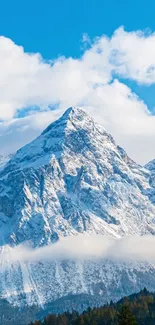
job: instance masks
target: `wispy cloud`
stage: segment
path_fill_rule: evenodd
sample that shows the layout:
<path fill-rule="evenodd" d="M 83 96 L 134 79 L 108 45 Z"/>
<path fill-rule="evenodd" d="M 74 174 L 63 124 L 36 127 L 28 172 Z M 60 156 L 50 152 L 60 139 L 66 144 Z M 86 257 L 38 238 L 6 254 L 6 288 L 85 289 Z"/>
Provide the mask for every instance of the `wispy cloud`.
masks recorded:
<path fill-rule="evenodd" d="M 17 261 L 24 261 L 65 260 L 65 259 L 80 260 L 105 259 L 119 261 L 124 261 L 128 262 L 132 261 L 136 261 L 155 263 L 155 252 L 154 248 L 155 242 L 155 236 L 131 237 L 133 236 L 118 239 L 114 239 L 104 236 L 95 235 L 90 236 L 82 234 L 84 235 L 73 236 L 65 238 L 60 239 L 56 244 L 52 244 L 41 248 L 33 249 L 30 246 L 20 245 L 13 248 L 7 245 L 1 248 L 0 256 L 0 260 L 6 261 L 11 263 Z"/>

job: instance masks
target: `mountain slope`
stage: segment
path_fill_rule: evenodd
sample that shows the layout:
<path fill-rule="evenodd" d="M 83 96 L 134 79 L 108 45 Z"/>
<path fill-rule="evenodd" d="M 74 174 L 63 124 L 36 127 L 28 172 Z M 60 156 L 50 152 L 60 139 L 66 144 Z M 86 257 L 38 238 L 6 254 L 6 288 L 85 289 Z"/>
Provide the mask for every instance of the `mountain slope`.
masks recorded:
<path fill-rule="evenodd" d="M 70 314 L 71 313 L 66 313 L 57 315 L 51 314 L 52 310 L 49 305 L 49 314 L 44 320 L 33 323 L 33 325 L 46 325 L 61 324 L 71 325 L 82 324 L 86 325 L 90 324 L 103 325 L 115 325 L 119 323 L 128 324 L 136 324 L 133 320 L 133 316 L 131 316 L 131 311 L 136 319 L 138 325 L 154 325 L 155 313 L 155 294 L 146 290 L 146 287 L 145 289 L 136 294 L 131 295 L 120 300 L 116 303 L 111 302 L 109 305 L 105 305 L 101 307 L 91 308 L 87 309 L 87 305 L 85 305 L 85 311 L 80 315 L 74 311 Z M 118 322 L 118 314 L 121 314 L 121 322 Z M 83 301 L 82 298 L 81 296 L 81 301 Z M 38 314 L 38 319 L 40 318 Z M 76 302 L 76 300 L 73 301 Z"/>

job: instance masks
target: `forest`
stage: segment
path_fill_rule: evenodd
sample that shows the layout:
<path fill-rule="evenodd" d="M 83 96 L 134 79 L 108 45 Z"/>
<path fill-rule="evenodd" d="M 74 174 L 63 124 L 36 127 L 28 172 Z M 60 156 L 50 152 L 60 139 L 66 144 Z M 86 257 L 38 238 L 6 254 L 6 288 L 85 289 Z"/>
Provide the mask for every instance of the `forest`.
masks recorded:
<path fill-rule="evenodd" d="M 136 294 L 131 295 L 122 299 L 116 303 L 111 302 L 101 307 L 89 308 L 81 314 L 79 314 L 75 311 L 72 311 L 72 313 L 66 312 L 62 314 L 55 315 L 51 314 L 47 316 L 41 321 L 38 320 L 28 325 L 155 325 L 155 293 L 148 292 L 145 287 L 143 290 Z"/>

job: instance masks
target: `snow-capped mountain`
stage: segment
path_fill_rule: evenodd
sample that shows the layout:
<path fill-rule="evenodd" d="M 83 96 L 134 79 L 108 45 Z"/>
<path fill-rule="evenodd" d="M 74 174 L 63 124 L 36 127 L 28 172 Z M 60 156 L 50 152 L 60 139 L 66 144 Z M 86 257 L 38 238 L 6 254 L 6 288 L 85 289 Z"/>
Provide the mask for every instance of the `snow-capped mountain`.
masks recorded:
<path fill-rule="evenodd" d="M 118 237 L 127 234 L 138 234 L 155 233 L 155 208 L 145 193 L 150 188 L 148 171 L 132 161 L 120 147 L 116 145 L 111 135 L 107 133 L 103 127 L 95 123 L 83 110 L 75 108 L 69 108 L 61 118 L 52 124 L 35 140 L 18 151 L 6 165 L 0 173 L 0 218 L 1 244 L 10 243 L 18 244 L 26 240 L 31 240 L 36 245 L 42 245 L 56 240 L 61 236 L 73 235 L 82 232 L 105 234 Z"/>
<path fill-rule="evenodd" d="M 155 234 L 155 207 L 151 194 L 154 189 L 151 182 L 152 172 L 150 167 L 143 168 L 130 159 L 123 149 L 116 144 L 112 137 L 102 126 L 97 123 L 80 108 L 69 108 L 60 119 L 53 123 L 36 139 L 21 149 L 8 161 L 0 168 L 0 245 L 16 245 L 30 240 L 35 247 L 45 245 L 56 241 L 62 236 L 76 235 L 80 233 L 93 234 L 102 234 L 118 238 L 125 235 L 134 235 Z M 91 262 L 75 262 L 71 261 L 50 263 L 10 263 L 1 259 L 0 278 L 0 289 L 1 295 L 14 302 L 19 303 L 19 295 L 23 293 L 27 303 L 37 303 L 41 304 L 72 294 L 96 294 L 103 293 L 105 299 L 118 298 L 123 295 L 139 290 L 144 286 L 155 288 L 155 267 L 146 265 L 139 266 L 139 264 L 120 266 L 106 262 L 96 265 Z M 115 286 L 115 295 L 112 291 Z M 124 285 L 125 280 L 128 285 Z"/>

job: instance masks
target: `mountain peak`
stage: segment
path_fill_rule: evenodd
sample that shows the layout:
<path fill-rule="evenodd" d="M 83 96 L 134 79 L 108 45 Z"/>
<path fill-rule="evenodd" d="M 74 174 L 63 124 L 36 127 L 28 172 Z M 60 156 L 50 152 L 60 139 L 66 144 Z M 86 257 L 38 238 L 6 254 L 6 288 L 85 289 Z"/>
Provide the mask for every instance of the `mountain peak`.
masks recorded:
<path fill-rule="evenodd" d="M 82 155 L 86 147 L 90 149 L 91 145 L 96 147 L 96 141 L 94 145 L 91 144 L 96 140 L 99 139 L 99 141 L 103 138 L 105 142 L 109 141 L 114 143 L 112 138 L 105 130 L 103 126 L 99 126 L 82 108 L 74 107 L 69 107 L 64 113 L 61 117 L 52 123 L 42 132 L 40 136 L 22 148 L 18 150 L 13 159 L 9 163 L 9 169 L 11 164 L 16 165 L 17 169 L 22 168 L 26 168 L 31 165 L 37 167 L 41 165 L 47 165 L 51 160 L 52 156 L 59 158 L 65 150 L 70 150 L 75 151 L 80 150 Z"/>
<path fill-rule="evenodd" d="M 123 149 L 116 145 L 111 135 L 106 132 L 104 128 L 96 123 L 86 112 L 79 108 L 71 107 L 60 118 L 49 126 L 38 138 L 19 150 L 0 172 L 1 181 L 0 188 L 0 226 L 6 229 L 12 214 L 15 221 L 16 227 L 11 223 L 9 234 L 6 230 L 5 242 L 8 236 L 18 243 L 32 238 L 34 245 L 43 244 L 56 240 L 60 236 L 73 234 L 86 231 L 90 233 L 110 234 L 115 237 L 125 234 L 134 234 L 155 233 L 154 219 L 155 208 L 147 195 L 147 190 L 150 186 L 144 170 L 130 160 Z M 142 226 L 138 227 L 141 221 Z"/>
<path fill-rule="evenodd" d="M 86 113 L 84 109 L 77 107 L 69 107 L 64 113 L 62 116 L 62 118 L 70 119 L 71 118 L 76 119 L 80 119 L 80 120 L 84 118 L 89 117 L 89 114 Z"/>
<path fill-rule="evenodd" d="M 90 117 L 82 108 L 74 107 L 69 107 L 59 119 L 49 125 L 42 133 L 42 135 L 44 135 L 55 128 L 61 127 L 66 128 L 72 128 L 73 124 L 79 126 L 83 127 L 85 123 L 88 127 L 89 124 L 91 127 L 92 123 L 94 124 L 93 118 Z"/>

